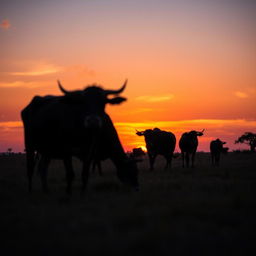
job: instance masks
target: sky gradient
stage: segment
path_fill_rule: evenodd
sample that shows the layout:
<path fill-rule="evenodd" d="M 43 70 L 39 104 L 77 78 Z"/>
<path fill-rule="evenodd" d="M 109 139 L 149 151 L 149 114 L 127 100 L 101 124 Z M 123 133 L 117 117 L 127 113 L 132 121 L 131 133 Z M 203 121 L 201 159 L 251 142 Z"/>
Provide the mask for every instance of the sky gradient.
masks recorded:
<path fill-rule="evenodd" d="M 240 145 L 234 145 L 234 140 L 246 131 L 256 132 L 256 68 L 256 2 L 251 0 L 219 0 L 215 1 L 191 0 L 156 1 L 144 0 L 119 1 L 115 0 L 34 1 L 30 0 L 3 0 L 0 4 L 0 37 L 1 41 L 0 54 L 0 153 L 10 147 L 15 151 L 23 151 L 23 129 L 20 120 L 20 111 L 27 105 L 34 95 L 60 95 L 56 82 L 59 78 L 66 89 L 81 89 L 92 83 L 101 84 L 104 88 L 117 89 L 128 78 L 127 88 L 123 94 L 129 100 L 120 106 L 108 106 L 106 110 L 115 124 L 122 143 L 126 150 L 145 145 L 143 138 L 135 136 L 135 129 L 139 130 L 157 127 L 173 132 L 178 140 L 182 132 L 205 129 L 205 135 L 199 139 L 199 150 L 209 151 L 209 140 L 219 138 L 228 142 L 227 146 L 233 149 L 244 147 Z"/>

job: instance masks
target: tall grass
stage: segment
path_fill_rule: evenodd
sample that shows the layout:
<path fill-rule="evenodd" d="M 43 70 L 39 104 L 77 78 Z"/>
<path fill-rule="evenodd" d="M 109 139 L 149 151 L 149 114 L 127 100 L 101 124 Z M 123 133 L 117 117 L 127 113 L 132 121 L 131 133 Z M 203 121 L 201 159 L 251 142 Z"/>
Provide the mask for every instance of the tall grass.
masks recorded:
<path fill-rule="evenodd" d="M 192 169 L 182 169 L 180 158 L 174 159 L 172 169 L 167 171 L 163 169 L 165 164 L 164 159 L 158 156 L 155 171 L 150 172 L 147 157 L 139 164 L 141 192 L 135 192 L 124 186 L 119 182 L 115 174 L 115 169 L 110 161 L 103 162 L 103 178 L 96 173 L 91 174 L 87 193 L 84 197 L 80 196 L 81 181 L 80 176 L 81 165 L 79 161 L 74 159 L 76 174 L 72 196 L 66 196 L 65 191 L 65 174 L 62 162 L 55 160 L 51 165 L 49 171 L 49 181 L 50 193 L 46 195 L 42 193 L 39 176 L 36 172 L 33 180 L 34 190 L 32 194 L 27 193 L 27 184 L 25 164 L 25 159 L 23 155 L 0 157 L 0 200 L 1 204 L 0 217 L 0 228 L 2 245 L 0 249 L 6 255 L 14 255 L 29 252 L 35 255 L 97 255 L 102 254 L 125 255 L 228 255 L 240 253 L 244 255 L 254 248 L 255 233 L 256 199 L 256 185 L 255 154 L 242 154 L 230 153 L 222 157 L 220 167 L 211 167 L 209 154 L 199 153 L 196 159 L 196 167 Z"/>

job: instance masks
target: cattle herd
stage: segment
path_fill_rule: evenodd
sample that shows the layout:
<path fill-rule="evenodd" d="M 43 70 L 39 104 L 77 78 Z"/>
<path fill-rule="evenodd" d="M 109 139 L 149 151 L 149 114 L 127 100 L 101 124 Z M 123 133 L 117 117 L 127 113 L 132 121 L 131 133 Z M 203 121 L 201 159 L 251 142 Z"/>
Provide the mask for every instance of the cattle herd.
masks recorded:
<path fill-rule="evenodd" d="M 41 177 L 42 187 L 44 192 L 48 192 L 47 177 L 47 172 L 51 159 L 61 159 L 64 163 L 66 174 L 67 187 L 66 192 L 71 194 L 74 175 L 72 160 L 73 155 L 82 161 L 82 193 L 86 190 L 91 166 L 97 166 L 101 172 L 100 160 L 109 159 L 114 163 L 117 171 L 117 175 L 121 182 L 128 184 L 136 190 L 139 190 L 137 160 L 136 155 L 143 155 L 143 151 L 138 149 L 134 149 L 132 154 L 128 156 L 123 149 L 116 130 L 110 117 L 105 111 L 106 104 L 117 105 L 125 101 L 126 98 L 118 96 L 126 89 L 127 80 L 119 90 L 106 90 L 97 85 L 88 86 L 84 90 L 66 91 L 58 80 L 58 86 L 63 95 L 59 96 L 35 96 L 32 100 L 21 112 L 24 129 L 24 136 L 27 166 L 28 186 L 29 191 L 32 192 L 32 179 L 36 163 L 38 160 L 38 170 Z M 150 165 L 150 170 L 154 170 L 154 163 L 157 155 L 162 155 L 166 160 L 166 169 L 170 168 L 176 144 L 176 136 L 172 133 L 155 128 L 135 132 L 139 136 L 144 136 Z M 194 167 L 195 154 L 198 146 L 198 136 L 202 136 L 204 131 L 191 131 L 183 133 L 179 141 L 179 147 L 181 151 L 182 161 L 183 167 Z M 220 153 L 224 150 L 223 146 L 225 143 L 218 139 L 211 142 L 210 147 L 213 165 L 219 165 Z"/>

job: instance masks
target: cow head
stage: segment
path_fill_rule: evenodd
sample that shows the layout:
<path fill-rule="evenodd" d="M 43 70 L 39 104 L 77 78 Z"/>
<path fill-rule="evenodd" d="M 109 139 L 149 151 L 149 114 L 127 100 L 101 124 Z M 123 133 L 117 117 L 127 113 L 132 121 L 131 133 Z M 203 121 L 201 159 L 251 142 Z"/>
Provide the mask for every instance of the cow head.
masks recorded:
<path fill-rule="evenodd" d="M 123 92 L 126 87 L 127 79 L 121 88 L 117 90 L 106 90 L 96 85 L 89 86 L 84 89 L 85 90 L 67 91 L 61 84 L 58 80 L 58 85 L 60 90 L 64 95 L 63 99 L 66 103 L 81 107 L 83 109 L 84 117 L 84 124 L 87 129 L 88 127 L 93 128 L 102 127 L 102 117 L 105 112 L 105 107 L 107 103 L 112 105 L 119 104 L 126 100 L 126 98 L 117 96 L 119 94 Z M 111 98 L 108 97 L 111 95 L 115 96 Z"/>
<path fill-rule="evenodd" d="M 138 175 L 137 161 L 135 159 L 131 158 L 127 158 L 124 163 L 122 167 L 123 168 L 117 169 L 117 175 L 121 182 L 125 184 L 127 184 L 133 187 L 138 191 L 139 190 Z"/>
<path fill-rule="evenodd" d="M 201 130 L 203 131 L 196 131 L 196 135 L 198 136 L 202 136 L 205 129 Z"/>
<path fill-rule="evenodd" d="M 136 134 L 139 136 L 144 136 L 144 131 L 140 131 L 136 130 Z"/>
<path fill-rule="evenodd" d="M 187 133 L 190 137 L 194 137 L 201 136 L 203 135 L 204 129 L 201 131 L 197 131 L 193 130 L 188 133 Z"/>
<path fill-rule="evenodd" d="M 139 136 L 144 136 L 148 138 L 152 136 L 154 134 L 154 130 L 150 129 L 147 129 L 143 131 L 137 131 L 136 129 L 136 134 Z"/>
<path fill-rule="evenodd" d="M 223 141 L 222 141 L 218 138 L 214 141 L 217 143 L 222 146 L 227 143 Z"/>
<path fill-rule="evenodd" d="M 58 81 L 58 85 L 61 92 L 65 95 L 68 100 L 75 102 L 79 102 L 77 103 L 88 101 L 89 99 L 92 101 L 97 101 L 94 103 L 100 103 L 100 105 L 104 107 L 107 103 L 112 104 L 119 104 L 126 100 L 126 98 L 120 97 L 118 97 L 108 98 L 109 95 L 117 95 L 123 92 L 126 87 L 127 81 L 128 80 L 126 80 L 121 88 L 117 90 L 106 90 L 97 85 L 92 85 L 85 88 L 84 90 L 68 91 L 61 85 L 60 81 Z"/>

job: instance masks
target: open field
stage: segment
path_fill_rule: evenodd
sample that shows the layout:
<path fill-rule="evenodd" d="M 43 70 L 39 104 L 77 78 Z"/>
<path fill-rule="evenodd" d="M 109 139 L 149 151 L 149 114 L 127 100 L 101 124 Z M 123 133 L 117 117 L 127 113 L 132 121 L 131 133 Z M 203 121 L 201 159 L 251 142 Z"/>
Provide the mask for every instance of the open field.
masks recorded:
<path fill-rule="evenodd" d="M 140 192 L 131 191 L 118 182 L 113 165 L 108 160 L 103 163 L 103 177 L 98 176 L 97 172 L 91 175 L 88 192 L 84 197 L 80 197 L 80 163 L 75 159 L 76 177 L 72 196 L 66 196 L 65 191 L 65 175 L 62 162 L 56 160 L 50 165 L 49 174 L 49 185 L 51 192 L 46 195 L 41 192 L 39 176 L 35 172 L 34 181 L 34 190 L 32 194 L 28 194 L 24 155 L 6 156 L 0 157 L 0 200 L 1 204 L 0 217 L 0 229 L 1 237 L 0 255 L 15 255 L 23 253 L 38 255 L 98 255 L 102 254 L 117 255 L 228 255 L 236 254 L 245 255 L 255 255 L 256 228 L 256 154 L 232 153 L 222 156 L 220 167 L 211 167 L 209 154 L 201 153 L 197 156 L 195 169 L 181 169 L 181 158 L 174 159 L 172 171 L 166 171 L 162 169 L 165 163 L 161 157 L 157 158 L 157 163 L 155 172 L 149 172 L 147 159 L 139 163 L 141 188 Z M 254 250 L 249 254 L 250 249 Z"/>

